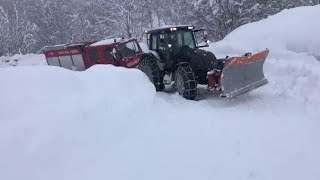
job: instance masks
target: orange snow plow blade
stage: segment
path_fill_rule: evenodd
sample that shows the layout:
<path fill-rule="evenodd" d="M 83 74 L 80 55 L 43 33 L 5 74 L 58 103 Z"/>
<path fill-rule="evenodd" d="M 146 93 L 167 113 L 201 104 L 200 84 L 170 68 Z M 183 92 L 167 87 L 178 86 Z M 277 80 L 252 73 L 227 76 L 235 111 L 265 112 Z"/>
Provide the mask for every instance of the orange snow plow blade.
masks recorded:
<path fill-rule="evenodd" d="M 249 54 L 242 57 L 237 57 L 229 58 L 225 63 L 221 78 L 222 96 L 229 98 L 233 98 L 263 86 L 267 84 L 268 82 L 264 75 L 263 70 L 263 66 L 266 59 L 269 53 L 269 49 L 264 51 L 253 55 Z"/>

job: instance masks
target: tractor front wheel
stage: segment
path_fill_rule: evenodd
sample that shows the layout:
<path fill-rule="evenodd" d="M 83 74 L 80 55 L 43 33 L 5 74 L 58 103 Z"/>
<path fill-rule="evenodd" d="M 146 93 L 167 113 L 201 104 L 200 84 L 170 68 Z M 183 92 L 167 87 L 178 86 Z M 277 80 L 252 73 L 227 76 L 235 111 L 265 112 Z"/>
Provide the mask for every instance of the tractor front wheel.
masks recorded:
<path fill-rule="evenodd" d="M 179 67 L 178 67 L 175 73 L 175 87 L 178 93 L 184 97 L 186 99 L 190 100 L 194 100 L 196 96 L 197 92 L 197 83 L 195 75 L 191 67 L 189 66 L 181 66 Z"/>
<path fill-rule="evenodd" d="M 165 87 L 163 80 L 163 77 L 160 69 L 157 63 L 157 62 L 156 58 L 148 56 L 142 59 L 139 65 L 139 69 L 147 75 L 149 79 L 154 85 L 156 89 L 156 91 L 162 91 L 166 88 Z"/>

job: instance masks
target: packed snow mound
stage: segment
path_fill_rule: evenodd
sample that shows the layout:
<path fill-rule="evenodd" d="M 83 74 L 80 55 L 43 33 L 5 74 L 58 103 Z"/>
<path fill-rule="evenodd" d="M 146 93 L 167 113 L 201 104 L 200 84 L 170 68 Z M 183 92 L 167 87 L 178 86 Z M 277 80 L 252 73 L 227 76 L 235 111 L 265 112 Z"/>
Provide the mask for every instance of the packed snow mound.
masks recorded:
<path fill-rule="evenodd" d="M 301 7 L 285 10 L 275 15 L 271 16 L 266 19 L 239 27 L 228 35 L 224 40 L 217 44 L 216 43 L 217 48 L 222 45 L 231 45 L 231 48 L 244 51 L 253 50 L 261 50 L 267 48 L 269 48 L 273 54 L 282 54 L 288 51 L 299 53 L 305 53 L 316 57 L 320 57 L 320 25 L 319 21 L 320 13 L 320 5 L 314 6 Z"/>
<path fill-rule="evenodd" d="M 38 111 L 47 112 L 50 114 L 50 110 L 57 109 L 67 110 L 69 106 L 77 106 L 73 109 L 80 109 L 87 108 L 95 110 L 107 108 L 117 110 L 118 112 L 129 110 L 126 106 L 135 104 L 140 109 L 140 105 L 149 104 L 152 100 L 155 94 L 155 87 L 149 82 L 147 77 L 139 70 L 133 69 L 116 68 L 112 66 L 94 66 L 84 72 L 75 72 L 61 68 L 49 66 L 37 67 L 21 67 L 0 69 L 0 80 L 1 84 L 0 93 L 0 113 L 3 120 L 7 119 L 11 120 L 16 119 L 16 115 L 22 118 L 28 117 L 28 119 L 39 118 L 36 113 L 25 117 L 23 113 L 32 113 L 31 111 L 23 112 L 24 106 L 28 106 L 36 112 Z M 16 109 L 21 109 L 20 113 L 15 113 Z M 80 112 L 72 112 L 76 115 Z M 89 107 L 90 105 L 94 104 L 94 107 Z"/>
<path fill-rule="evenodd" d="M 18 66 L 22 66 L 39 65 L 46 65 L 47 63 L 44 55 L 42 54 L 30 54 L 24 55 L 18 54 L 16 55 L 8 57 L 6 56 L 1 56 L 0 59 L 0 69 L 1 67 Z"/>
<path fill-rule="evenodd" d="M 202 179 L 270 179 L 279 180 L 286 179 L 297 180 L 301 179 L 318 180 L 320 163 L 320 145 L 318 139 L 320 125 L 318 119 L 319 113 L 309 106 L 305 106 L 290 99 L 282 98 L 275 99 L 268 89 L 256 92 L 231 101 L 214 98 L 198 102 L 188 101 L 175 94 L 156 94 L 154 87 L 143 73 L 134 69 L 117 68 L 112 66 L 95 66 L 84 72 L 76 72 L 56 67 L 42 66 L 12 67 L 0 69 L 0 85 L 0 179 L 17 180 L 54 180 L 59 179 L 86 180 L 90 179 L 99 180 L 109 179 L 130 180 L 170 180 L 183 179 L 187 180 Z"/>
<path fill-rule="evenodd" d="M 228 55 L 242 55 L 246 52 L 256 52 L 264 50 L 267 48 L 271 50 L 265 64 L 264 71 L 271 84 L 263 88 L 271 88 L 275 97 L 285 96 L 297 99 L 304 103 L 313 104 L 315 105 L 320 104 L 320 98 L 318 94 L 320 87 L 320 64 L 317 58 L 320 57 L 320 23 L 318 23 L 320 15 L 320 5 L 314 6 L 301 7 L 285 10 L 266 19 L 239 27 L 221 41 L 213 44 L 207 49 L 215 53 L 218 57 L 222 58 Z"/>

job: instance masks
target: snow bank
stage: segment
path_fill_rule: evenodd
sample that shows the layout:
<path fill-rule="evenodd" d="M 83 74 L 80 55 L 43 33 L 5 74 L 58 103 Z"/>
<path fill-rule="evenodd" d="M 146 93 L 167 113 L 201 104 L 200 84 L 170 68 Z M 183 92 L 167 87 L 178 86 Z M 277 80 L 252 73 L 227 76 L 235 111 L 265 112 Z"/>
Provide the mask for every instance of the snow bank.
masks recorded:
<path fill-rule="evenodd" d="M 18 54 L 10 57 L 2 56 L 0 58 L 0 69 L 1 67 L 16 66 L 22 66 L 39 65 L 46 65 L 47 63 L 44 55 L 42 54 L 32 54 L 22 55 Z"/>
<path fill-rule="evenodd" d="M 298 53 L 304 53 L 320 57 L 320 26 L 319 22 L 320 12 L 320 5 L 317 6 L 301 7 L 293 9 L 285 10 L 264 20 L 246 25 L 243 26 L 235 30 L 220 43 L 225 44 L 232 44 L 232 47 L 242 50 L 247 50 L 248 47 L 252 50 L 260 50 L 268 48 L 275 54 L 281 54 L 288 51 Z"/>
<path fill-rule="evenodd" d="M 298 103 L 289 99 L 281 100 L 274 100 L 271 94 L 261 92 L 230 101 L 214 98 L 199 102 L 187 101 L 174 94 L 156 94 L 154 87 L 139 70 L 118 68 L 110 66 L 96 66 L 84 72 L 75 72 L 56 67 L 20 67 L 0 69 L 0 142 L 0 179 L 17 180 L 43 180 L 70 179 L 74 180 L 101 179 L 137 180 L 158 179 L 248 179 L 300 179 L 317 180 L 320 175 L 318 170 L 320 166 L 320 145 L 317 138 L 320 134 L 318 130 L 319 124 L 317 111 L 302 106 Z"/>
<path fill-rule="evenodd" d="M 145 103 L 149 104 L 155 94 L 153 85 L 148 82 L 144 74 L 139 71 L 134 69 L 130 70 L 126 70 L 123 68 L 115 68 L 111 66 L 95 66 L 82 73 L 69 71 L 62 68 L 58 68 L 49 66 L 41 67 L 21 67 L 0 69 L 0 78 L 1 86 L 0 90 L 1 98 L 0 106 L 2 119 L 7 119 L 6 116 L 10 119 L 16 119 L 15 115 L 24 118 L 24 112 L 14 113 L 17 109 L 23 110 L 25 106 L 30 110 L 51 112 L 51 110 L 60 109 L 67 110 L 69 106 L 76 106 L 70 109 L 76 109 L 94 104 L 94 107 L 86 107 L 89 108 L 114 108 L 120 112 L 126 109 L 126 105 L 131 105 L 135 104 L 138 106 Z M 33 119 L 32 115 L 27 117 Z M 26 114 L 31 113 L 27 111 Z"/>
<path fill-rule="evenodd" d="M 285 10 L 264 20 L 242 26 L 232 32 L 222 41 L 212 44 L 209 49 L 221 57 L 228 55 L 241 55 L 248 51 L 255 52 L 260 51 L 267 48 L 270 49 L 270 54 L 265 65 L 265 73 L 272 86 L 266 86 L 275 97 L 288 96 L 292 98 L 298 99 L 302 102 L 316 105 L 320 103 L 320 98 L 318 94 L 320 87 L 320 63 L 316 60 L 320 55 L 320 24 L 318 23 L 320 15 L 320 5 L 317 6 L 303 7 Z"/>

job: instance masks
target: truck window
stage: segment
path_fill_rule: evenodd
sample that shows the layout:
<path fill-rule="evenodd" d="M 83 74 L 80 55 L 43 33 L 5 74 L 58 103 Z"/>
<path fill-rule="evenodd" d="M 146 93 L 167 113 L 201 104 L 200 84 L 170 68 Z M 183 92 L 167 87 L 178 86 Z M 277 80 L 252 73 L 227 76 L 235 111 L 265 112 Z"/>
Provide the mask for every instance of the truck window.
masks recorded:
<path fill-rule="evenodd" d="M 99 61 L 99 54 L 98 50 L 94 49 L 93 49 L 89 51 L 89 56 L 90 60 L 94 63 L 98 63 Z"/>
<path fill-rule="evenodd" d="M 121 45 L 118 49 L 123 58 L 127 59 L 128 58 L 135 56 L 139 51 L 140 50 L 137 50 L 135 45 L 134 42 L 128 42 L 128 43 Z"/>
<path fill-rule="evenodd" d="M 136 41 L 132 41 L 133 46 L 136 52 L 139 53 L 140 53 L 140 50 L 139 45 Z"/>
<path fill-rule="evenodd" d="M 105 52 L 105 56 L 108 61 L 114 61 L 115 62 L 116 61 L 116 57 L 114 53 L 112 52 L 114 52 L 114 48 L 106 48 Z"/>

